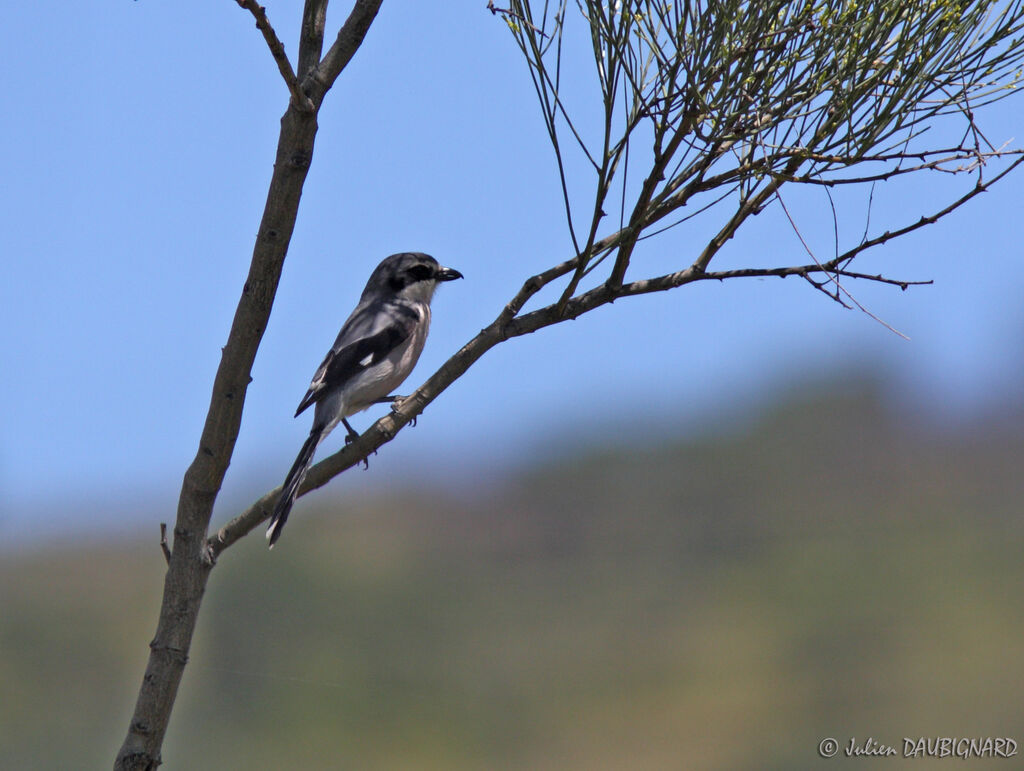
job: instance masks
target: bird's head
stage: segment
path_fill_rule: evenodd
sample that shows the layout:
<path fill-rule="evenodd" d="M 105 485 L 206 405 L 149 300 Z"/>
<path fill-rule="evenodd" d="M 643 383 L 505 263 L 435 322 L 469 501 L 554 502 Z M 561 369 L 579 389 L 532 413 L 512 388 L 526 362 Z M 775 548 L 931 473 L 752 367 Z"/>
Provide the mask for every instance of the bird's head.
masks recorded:
<path fill-rule="evenodd" d="M 375 268 L 368 281 L 363 293 L 363 298 L 373 295 L 396 296 L 411 300 L 429 303 L 439 282 L 463 278 L 462 274 L 457 270 L 441 266 L 432 256 L 422 253 L 407 252 L 393 255 L 386 258 Z"/>

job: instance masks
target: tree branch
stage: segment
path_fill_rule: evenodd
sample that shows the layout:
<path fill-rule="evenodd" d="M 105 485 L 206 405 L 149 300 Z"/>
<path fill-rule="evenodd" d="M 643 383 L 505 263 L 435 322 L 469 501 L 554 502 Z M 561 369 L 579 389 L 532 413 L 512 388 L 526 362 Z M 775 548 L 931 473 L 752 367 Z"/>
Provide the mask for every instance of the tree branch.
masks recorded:
<path fill-rule="evenodd" d="M 318 64 L 322 54 L 322 49 L 325 33 L 325 23 L 328 0 L 306 0 L 303 13 L 300 41 L 299 56 L 297 64 L 298 79 L 303 80 Z"/>
<path fill-rule="evenodd" d="M 214 381 L 210 405 L 195 458 L 185 474 L 181 488 L 169 568 L 165 580 L 160 616 L 145 674 L 127 736 L 114 767 L 123 771 L 155 768 L 160 762 L 160 749 L 183 670 L 211 564 L 206 548 L 206 535 L 213 508 L 237 440 L 252 364 L 268 321 L 286 253 L 295 224 L 301 192 L 308 168 L 317 126 L 314 113 L 305 112 L 292 102 L 282 120 L 276 161 L 249 271 Z"/>
<path fill-rule="evenodd" d="M 827 262 L 769 268 L 748 268 L 707 272 L 708 263 L 744 219 L 770 198 L 779 186 L 773 181 L 742 206 L 689 267 L 673 273 L 627 283 L 614 290 L 604 284 L 571 299 L 561 307 L 557 302 L 522 316 L 517 316 L 528 300 L 548 284 L 573 271 L 581 260 L 578 255 L 528 279 L 495 320 L 461 348 L 399 406 L 377 421 L 356 440 L 312 467 L 299 492 L 300 497 L 323 486 L 349 468 L 357 465 L 392 439 L 492 347 L 510 338 L 528 334 L 568 319 L 573 319 L 620 298 L 670 290 L 693 282 L 741 278 L 798 276 L 804 278 L 819 275 L 850 278 L 895 286 L 905 291 L 908 287 L 932 284 L 932 280 L 905 280 L 847 270 L 841 266 L 865 250 L 930 224 L 947 215 L 990 187 L 1024 161 L 1023 156 L 990 180 L 977 185 L 953 203 L 904 227 L 866 240 Z M 281 491 L 280 485 L 266 493 L 207 540 L 207 553 L 213 559 L 269 517 Z M 597 252 L 613 249 L 629 234 L 627 227 L 594 244 Z"/>
<path fill-rule="evenodd" d="M 746 277 L 766 277 L 807 276 L 830 271 L 841 276 L 884 283 L 905 289 L 910 286 L 929 284 L 933 282 L 899 280 L 842 270 L 835 270 L 828 264 L 803 265 L 761 269 L 755 268 L 717 272 L 704 272 L 692 267 L 668 276 L 631 282 L 613 292 L 604 284 L 569 301 L 563 311 L 556 303 L 504 323 L 501 316 L 467 343 L 399 406 L 378 420 L 357 439 L 312 467 L 299 492 L 299 497 L 323 486 L 348 469 L 359 464 L 370 455 L 394 439 L 403 428 L 422 414 L 423 410 L 489 350 L 505 340 L 534 332 L 569 319 L 573 319 L 619 298 L 666 290 L 699 281 Z M 278 486 L 266 493 L 207 540 L 207 549 L 213 560 L 270 516 L 282 488 Z M 573 268 L 571 260 L 558 266 L 558 274 L 563 276 Z M 535 292 L 536 283 L 526 282 L 531 286 L 527 294 Z"/>
<path fill-rule="evenodd" d="M 294 102 L 298 108 L 309 111 L 313 111 L 313 105 L 307 96 L 303 93 L 283 46 L 269 22 L 264 7 L 259 5 L 255 0 L 236 0 L 237 4 L 251 13 L 255 19 L 257 28 L 261 31 L 270 51 L 287 86 Z"/>
<path fill-rule="evenodd" d="M 282 120 L 273 172 L 249 270 L 214 381 L 210 404 L 195 458 L 184 475 L 157 629 L 129 729 L 114 766 L 117 771 L 153 771 L 161 762 L 160 751 L 187 658 L 205 586 L 214 560 L 206 539 L 213 509 L 237 440 L 252 365 L 267 324 L 297 216 L 302 189 L 310 165 L 317 129 L 316 110 L 328 88 L 316 91 L 316 100 L 296 98 L 295 77 L 279 43 L 262 10 L 249 0 L 235 0 L 254 15 L 293 94 Z M 366 19 L 346 56 L 349 60 L 369 27 L 372 15 Z M 306 6 L 314 23 L 319 12 L 312 2 Z M 311 36 L 307 45 L 315 47 Z"/>
<path fill-rule="evenodd" d="M 357 0 L 336 39 L 317 67 L 311 70 L 305 78 L 303 85 L 316 95 L 311 97 L 318 103 L 324 94 L 328 91 L 360 46 L 382 4 L 382 0 Z"/>

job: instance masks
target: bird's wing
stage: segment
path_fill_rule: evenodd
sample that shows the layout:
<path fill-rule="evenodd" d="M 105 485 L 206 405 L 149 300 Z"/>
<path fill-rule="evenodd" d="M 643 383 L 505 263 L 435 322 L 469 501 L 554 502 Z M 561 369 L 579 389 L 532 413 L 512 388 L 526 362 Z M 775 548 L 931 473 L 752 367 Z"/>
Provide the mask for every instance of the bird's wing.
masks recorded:
<path fill-rule="evenodd" d="M 297 408 L 296 416 L 360 372 L 380 362 L 411 335 L 419 319 L 415 309 L 393 303 L 386 310 L 371 308 L 357 309 L 343 327 L 335 343 L 314 375 L 310 387 Z"/>

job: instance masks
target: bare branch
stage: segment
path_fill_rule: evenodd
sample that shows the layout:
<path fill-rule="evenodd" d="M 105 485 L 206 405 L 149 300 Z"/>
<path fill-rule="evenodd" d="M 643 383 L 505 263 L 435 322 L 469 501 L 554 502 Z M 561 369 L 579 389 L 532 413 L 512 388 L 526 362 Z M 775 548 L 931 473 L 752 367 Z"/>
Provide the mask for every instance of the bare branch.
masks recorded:
<path fill-rule="evenodd" d="M 902 236 L 927 225 L 933 224 L 962 206 L 976 196 L 989 190 L 993 185 L 1011 172 L 1024 162 L 1024 156 L 1019 156 L 1006 168 L 987 182 L 983 182 L 979 179 L 976 185 L 968 192 L 942 209 L 931 215 L 923 216 L 917 221 L 911 224 L 893 231 L 888 231 L 872 239 L 867 239 L 827 264 L 844 265 L 865 250 L 883 244 L 892 239 Z"/>
<path fill-rule="evenodd" d="M 330 88 L 361 45 L 372 23 L 382 4 L 382 0 L 357 0 L 351 12 L 340 30 L 336 39 L 317 67 L 310 72 L 306 79 L 312 79 L 316 87 L 316 93 L 321 96 Z"/>
<path fill-rule="evenodd" d="M 820 291 L 846 309 L 851 309 L 851 305 L 844 301 L 844 296 L 860 311 L 898 336 L 909 341 L 908 336 L 898 330 L 869 310 L 855 298 L 851 292 L 840 282 L 840 276 L 845 275 L 841 271 L 827 272 L 822 266 L 826 279 L 818 282 L 809 275 L 803 276 L 814 288 Z M 815 263 L 821 268 L 822 264 L 804 238 L 779 191 L 776 190 L 775 196 L 784 212 L 786 217 L 804 249 Z M 833 207 L 833 220 L 837 234 L 838 228 L 837 219 Z M 905 290 L 907 282 L 898 282 Z M 838 235 L 836 235 L 836 249 L 838 253 Z M 827 288 L 829 283 L 834 287 L 831 291 Z"/>
<path fill-rule="evenodd" d="M 297 107 L 309 111 L 313 111 L 313 105 L 301 90 L 294 71 L 281 42 L 278 38 L 266 15 L 265 8 L 253 0 L 235 0 L 240 7 L 249 11 L 255 19 L 257 27 L 261 32 L 295 103 Z"/>
<path fill-rule="evenodd" d="M 820 265 L 812 264 L 771 268 L 748 268 L 708 272 L 703 275 L 704 279 L 723 281 L 728 279 L 743 278 L 761 278 L 774 277 L 785 278 L 791 276 L 796 276 L 804 278 L 820 273 L 830 273 L 831 269 L 825 264 Z M 911 280 L 893 279 L 877 274 L 867 274 L 841 269 L 831 271 L 844 277 L 885 284 L 897 287 L 904 291 L 911 286 L 919 286 L 932 285 L 934 280 Z M 835 299 L 830 295 L 830 299 Z"/>
<path fill-rule="evenodd" d="M 306 0 L 303 13 L 297 69 L 298 78 L 302 80 L 319 64 L 322 54 L 322 50 L 325 33 L 325 23 L 328 0 Z"/>
<path fill-rule="evenodd" d="M 773 268 L 752 268 L 707 272 L 700 269 L 700 260 L 684 270 L 627 284 L 622 287 L 621 295 L 626 296 L 668 290 L 703 278 L 719 280 L 743 277 L 768 277 L 805 276 L 810 274 L 830 272 L 849 277 L 891 284 L 904 289 L 909 286 L 930 283 L 926 281 L 907 281 L 888 279 L 878 276 L 848 271 L 844 266 L 864 251 L 929 225 L 948 215 L 988 189 L 994 184 L 1024 162 L 1024 157 L 1020 157 L 1000 173 L 987 182 L 975 185 L 972 189 L 952 203 L 930 215 L 924 215 L 914 222 L 895 230 L 885 232 L 873 238 L 864 240 L 856 246 L 840 254 L 829 262 Z M 593 301 L 592 297 L 587 302 L 586 310 Z M 581 300 L 588 297 L 589 293 L 581 296 Z"/>
<path fill-rule="evenodd" d="M 189 649 L 211 564 L 206 547 L 206 536 L 216 497 L 222 485 L 238 435 L 251 369 L 268 320 L 295 222 L 317 127 L 315 115 L 297 107 L 293 101 L 282 118 L 277 157 L 248 275 L 242 290 L 214 382 L 210 404 L 196 455 L 183 478 L 174 531 L 174 542 L 164 588 L 159 621 L 133 716 L 115 766 L 120 771 L 155 768 Z"/>
<path fill-rule="evenodd" d="M 362 461 L 392 439 L 492 347 L 510 338 L 527 334 L 568 319 L 573 319 L 620 298 L 670 290 L 693 282 L 742 278 L 798 276 L 807 279 L 815 275 L 836 276 L 890 285 L 905 290 L 911 286 L 930 285 L 932 280 L 904 280 L 852 271 L 840 267 L 865 250 L 934 222 L 950 213 L 988 188 L 1024 161 L 1024 156 L 987 183 L 977 185 L 954 203 L 905 227 L 867 240 L 827 262 L 768 268 L 748 268 L 706 272 L 706 265 L 744 219 L 769 200 L 776 190 L 776 183 L 771 183 L 745 204 L 712 240 L 690 267 L 674 273 L 624 284 L 615 291 L 605 284 L 569 300 L 562 309 L 555 303 L 522 316 L 518 315 L 528 300 L 545 286 L 574 270 L 579 262 L 579 255 L 528 279 L 495 320 L 459 350 L 401 404 L 379 420 L 355 441 L 312 467 L 299 492 L 300 496 L 325 485 L 332 479 Z M 207 551 L 213 559 L 269 517 L 282 488 L 277 487 L 262 496 L 208 539 Z M 615 248 L 629 234 L 623 229 L 595 244 L 595 248 L 604 251 Z"/>
<path fill-rule="evenodd" d="M 235 0 L 254 15 L 288 84 L 293 97 L 282 119 L 273 172 L 251 262 L 213 384 L 210 404 L 196 455 L 183 478 L 157 629 L 129 728 L 114 765 L 117 771 L 153 771 L 161 762 L 160 751 L 188 655 L 205 587 L 215 558 L 208 545 L 207 534 L 215 502 L 236 444 L 252 366 L 269 318 L 288 247 L 295 226 L 300 198 L 312 155 L 317 128 L 316 111 L 330 85 L 361 42 L 380 2 L 359 3 L 341 33 L 332 66 L 333 76 L 316 84 L 315 99 L 305 97 L 305 90 L 296 88 L 294 74 L 262 9 L 248 0 Z M 306 6 L 314 27 L 318 11 L 311 2 Z M 316 49 L 311 36 L 306 46 Z"/>

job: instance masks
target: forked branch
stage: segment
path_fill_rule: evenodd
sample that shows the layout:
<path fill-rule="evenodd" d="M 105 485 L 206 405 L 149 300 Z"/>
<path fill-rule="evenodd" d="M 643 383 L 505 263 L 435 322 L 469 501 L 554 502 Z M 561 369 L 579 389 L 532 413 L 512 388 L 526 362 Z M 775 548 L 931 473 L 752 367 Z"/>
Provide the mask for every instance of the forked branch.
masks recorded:
<path fill-rule="evenodd" d="M 236 0 L 239 6 L 251 13 L 255 20 L 257 27 L 263 35 L 272 56 L 278 67 L 279 71 L 289 90 L 293 101 L 298 108 L 308 111 L 313 111 L 313 104 L 305 94 L 300 89 L 298 80 L 282 44 L 267 17 L 265 7 L 260 5 L 254 0 Z"/>
<path fill-rule="evenodd" d="M 212 512 L 237 441 L 252 366 L 270 315 L 288 247 L 295 226 L 300 198 L 311 160 L 317 128 L 316 113 L 327 90 L 360 45 L 381 2 L 358 2 L 332 50 L 331 61 L 314 65 L 301 86 L 262 7 L 251 0 L 235 0 L 253 15 L 292 96 L 282 119 L 272 177 L 249 268 L 213 384 L 210 404 L 195 457 L 183 477 L 156 633 L 150 645 L 150 655 L 128 730 L 115 762 L 117 771 L 151 771 L 161 764 L 161 748 L 186 662 L 212 562 L 206 546 Z M 306 0 L 299 60 L 308 64 L 318 57 L 323 35 L 319 32 L 327 0 Z M 317 80 L 312 75 L 325 66 L 331 77 Z"/>

